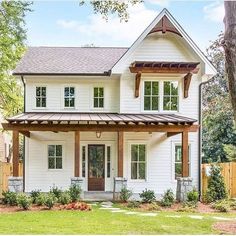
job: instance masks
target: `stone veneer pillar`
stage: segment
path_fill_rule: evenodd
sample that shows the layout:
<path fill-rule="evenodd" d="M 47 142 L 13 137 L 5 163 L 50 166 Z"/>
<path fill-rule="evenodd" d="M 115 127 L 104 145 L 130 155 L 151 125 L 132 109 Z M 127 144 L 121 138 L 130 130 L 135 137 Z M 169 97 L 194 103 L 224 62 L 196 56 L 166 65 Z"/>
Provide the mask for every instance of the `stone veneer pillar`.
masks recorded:
<path fill-rule="evenodd" d="M 193 190 L 192 180 L 193 180 L 192 178 L 188 177 L 178 177 L 177 180 L 177 187 L 176 196 L 176 200 L 180 202 L 183 202 L 187 200 L 187 194 L 188 192 Z"/>
<path fill-rule="evenodd" d="M 82 191 L 81 194 L 81 199 L 84 199 L 84 195 L 83 186 L 84 179 L 80 177 L 72 177 L 71 180 L 71 185 L 75 185 L 80 187 Z"/>
<path fill-rule="evenodd" d="M 113 196 L 113 200 L 119 200 L 119 196 L 122 188 L 126 187 L 127 185 L 127 179 L 122 177 L 114 177 L 114 181 Z"/>
<path fill-rule="evenodd" d="M 9 177 L 8 180 L 8 190 L 12 192 L 19 193 L 19 192 L 23 192 L 23 177 Z"/>

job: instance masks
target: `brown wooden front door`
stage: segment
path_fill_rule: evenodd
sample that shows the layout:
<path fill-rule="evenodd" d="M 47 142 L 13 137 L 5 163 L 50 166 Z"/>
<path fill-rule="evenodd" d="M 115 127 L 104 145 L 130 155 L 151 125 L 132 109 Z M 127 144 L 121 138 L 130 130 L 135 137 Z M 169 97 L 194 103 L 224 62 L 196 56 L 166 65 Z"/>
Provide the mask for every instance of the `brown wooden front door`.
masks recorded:
<path fill-rule="evenodd" d="M 105 174 L 105 145 L 88 145 L 88 191 L 104 191 L 105 189 L 105 182 L 104 178 Z"/>

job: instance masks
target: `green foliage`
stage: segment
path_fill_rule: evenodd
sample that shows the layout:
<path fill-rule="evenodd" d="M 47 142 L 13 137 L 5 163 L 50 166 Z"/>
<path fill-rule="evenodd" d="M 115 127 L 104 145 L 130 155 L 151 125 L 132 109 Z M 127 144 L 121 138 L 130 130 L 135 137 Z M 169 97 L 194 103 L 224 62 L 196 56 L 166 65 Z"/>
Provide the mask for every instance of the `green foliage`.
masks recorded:
<path fill-rule="evenodd" d="M 82 191 L 81 187 L 75 184 L 74 184 L 70 186 L 69 191 L 69 192 L 72 202 L 75 202 L 79 200 L 80 198 L 80 196 Z"/>
<path fill-rule="evenodd" d="M 156 203 L 152 202 L 154 203 L 150 203 L 148 206 L 148 210 L 151 211 L 161 211 L 161 207 Z"/>
<path fill-rule="evenodd" d="M 71 203 L 72 200 L 71 199 L 70 193 L 67 191 L 66 192 L 62 192 L 59 197 L 58 200 L 59 203 L 63 205 L 65 205 Z"/>
<path fill-rule="evenodd" d="M 187 195 L 187 201 L 190 202 L 197 203 L 199 198 L 199 194 L 197 190 L 195 189 L 197 188 L 193 188 L 193 190 L 188 192 Z"/>
<path fill-rule="evenodd" d="M 25 193 L 21 193 L 17 195 L 17 205 L 25 210 L 28 210 L 31 205 L 32 201 L 31 197 L 25 194 Z"/>
<path fill-rule="evenodd" d="M 46 200 L 47 194 L 45 193 L 39 193 L 39 194 L 36 198 L 35 203 L 39 206 L 40 206 L 44 205 Z"/>
<path fill-rule="evenodd" d="M 45 200 L 44 205 L 48 207 L 48 209 L 50 209 L 54 206 L 57 201 L 57 199 L 53 193 L 49 193 L 47 194 L 46 195 L 46 196 Z"/>
<path fill-rule="evenodd" d="M 33 204 L 36 203 L 36 200 L 39 195 L 41 192 L 41 190 L 34 190 L 32 191 L 31 191 L 30 195 L 32 199 L 32 202 Z"/>
<path fill-rule="evenodd" d="M 127 202 L 132 195 L 133 194 L 131 190 L 130 190 L 125 187 L 124 186 L 121 190 L 120 195 L 120 200 L 123 202 Z"/>
<path fill-rule="evenodd" d="M 162 206 L 167 207 L 171 207 L 173 205 L 174 201 L 174 195 L 172 190 L 170 189 L 168 189 L 164 194 L 162 199 L 160 203 L 161 205 Z"/>
<path fill-rule="evenodd" d="M 213 205 L 212 203 L 212 208 L 213 208 L 221 212 L 228 212 L 230 209 L 230 205 L 228 201 L 226 200 L 219 200 L 221 201 L 216 201 Z"/>
<path fill-rule="evenodd" d="M 142 202 L 147 203 L 151 203 L 155 201 L 156 199 L 155 194 L 153 190 L 149 190 L 145 189 L 146 190 L 142 191 L 141 195 L 140 193 L 139 195 L 142 200 Z"/>
<path fill-rule="evenodd" d="M 215 40 L 207 50 L 208 57 L 213 64 L 217 68 L 218 73 L 213 79 L 203 86 L 203 123 L 202 130 L 203 146 L 202 150 L 204 155 L 203 156 L 203 163 L 218 162 L 226 162 L 230 160 L 224 148 L 224 145 L 232 144 L 232 145 L 236 146 L 236 134 L 234 126 L 233 117 L 233 112 L 230 100 L 229 89 L 228 91 L 227 80 L 224 69 L 225 71 L 224 61 L 225 63 L 224 52 L 221 43 L 223 39 L 223 34 L 220 34 L 217 40 Z"/>
<path fill-rule="evenodd" d="M 196 206 L 193 204 L 189 204 L 188 202 L 184 202 L 181 206 L 181 207 L 177 209 L 177 212 L 185 212 L 192 213 L 196 212 L 196 208 L 195 210 Z"/>
<path fill-rule="evenodd" d="M 231 161 L 236 161 L 236 146 L 231 144 L 224 144 L 223 147 L 224 151 L 226 154 L 228 160 Z"/>
<path fill-rule="evenodd" d="M 13 206 L 17 205 L 17 194 L 13 192 L 7 191 L 5 191 L 1 194 L 3 195 L 3 203 L 6 204 Z"/>
<path fill-rule="evenodd" d="M 129 203 L 128 201 L 127 207 L 130 208 L 139 208 L 139 207 L 141 203 L 138 201 L 130 201 Z"/>
<path fill-rule="evenodd" d="M 16 79 L 11 75 L 11 71 L 16 67 L 16 64 L 22 56 L 25 50 L 25 45 L 24 45 L 26 37 L 25 23 L 24 19 L 27 12 L 31 10 L 29 8 L 32 3 L 24 1 L 12 1 L 4 0 L 0 2 L 0 68 L 0 110 L 3 111 L 4 116 L 9 116 L 17 113 L 22 110 L 23 106 L 23 102 L 22 89 Z"/>
<path fill-rule="evenodd" d="M 216 165 L 211 165 L 211 173 L 208 181 L 208 185 L 205 197 L 205 201 L 209 203 L 214 201 L 221 200 L 227 198 L 226 186 L 225 185 L 224 179 L 221 173 L 221 169 L 220 166 Z"/>
<path fill-rule="evenodd" d="M 230 207 L 232 210 L 236 210 L 236 200 L 231 200 L 229 203 Z"/>
<path fill-rule="evenodd" d="M 63 192 L 62 190 L 55 186 L 54 186 L 50 189 L 50 193 L 54 194 L 54 195 L 58 200 Z"/>

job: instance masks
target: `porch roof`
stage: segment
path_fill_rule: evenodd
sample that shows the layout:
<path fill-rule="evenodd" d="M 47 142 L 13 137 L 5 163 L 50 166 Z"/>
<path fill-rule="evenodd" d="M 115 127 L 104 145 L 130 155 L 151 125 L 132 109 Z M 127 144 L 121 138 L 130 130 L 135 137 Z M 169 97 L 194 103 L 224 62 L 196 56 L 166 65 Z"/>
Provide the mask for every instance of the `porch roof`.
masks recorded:
<path fill-rule="evenodd" d="M 115 113 L 64 113 L 42 112 L 26 112 L 28 113 L 23 113 L 7 119 L 10 124 L 88 124 L 93 124 L 100 125 L 108 124 L 115 125 L 113 124 L 122 125 L 122 124 L 129 125 L 187 125 L 191 125 L 197 121 L 197 120 L 183 116 L 175 114 L 137 114 Z"/>

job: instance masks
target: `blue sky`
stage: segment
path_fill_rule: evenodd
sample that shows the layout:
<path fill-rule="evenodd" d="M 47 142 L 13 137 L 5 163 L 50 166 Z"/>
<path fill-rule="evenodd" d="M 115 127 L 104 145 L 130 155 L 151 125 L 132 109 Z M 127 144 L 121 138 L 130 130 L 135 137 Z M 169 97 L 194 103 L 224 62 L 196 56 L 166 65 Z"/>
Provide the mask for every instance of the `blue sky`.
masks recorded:
<path fill-rule="evenodd" d="M 30 46 L 82 46 L 88 44 L 93 44 L 96 46 L 130 46 L 133 42 L 152 21 L 165 6 L 190 36 L 204 52 L 212 39 L 213 41 L 224 28 L 223 22 L 224 10 L 222 1 L 202 1 L 198 0 L 192 1 L 151 0 L 143 0 L 145 2 L 129 9 L 130 14 L 129 23 L 121 22 L 116 16 L 110 16 L 108 23 L 98 15 L 93 14 L 92 8 L 89 5 L 85 6 L 79 6 L 79 0 L 75 1 L 52 1 L 35 1 L 32 7 L 34 11 L 27 14 L 26 21 L 28 30 L 27 35 L 27 44 Z"/>

